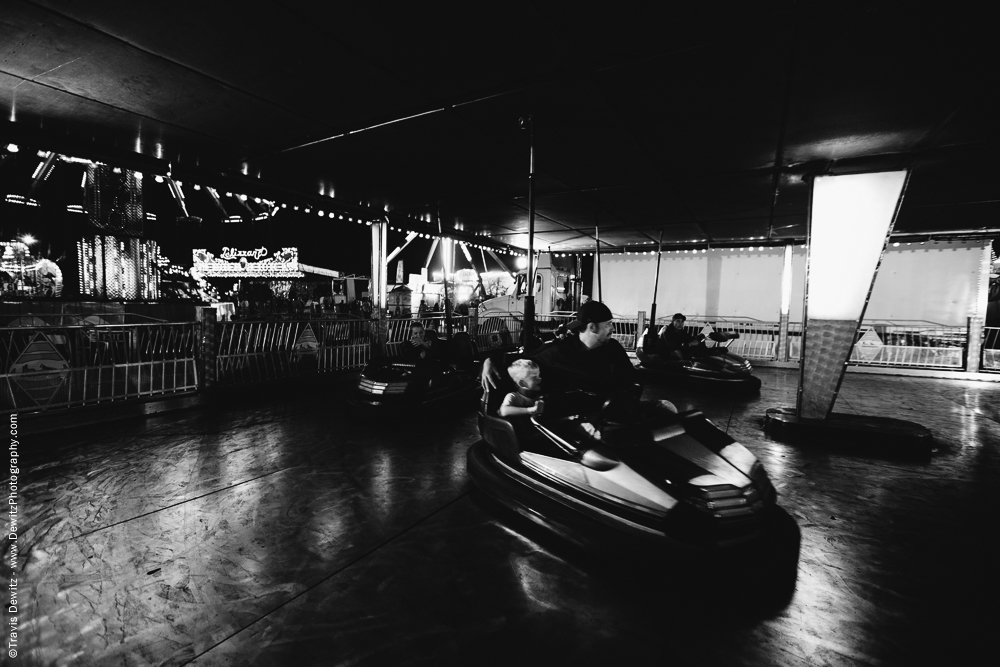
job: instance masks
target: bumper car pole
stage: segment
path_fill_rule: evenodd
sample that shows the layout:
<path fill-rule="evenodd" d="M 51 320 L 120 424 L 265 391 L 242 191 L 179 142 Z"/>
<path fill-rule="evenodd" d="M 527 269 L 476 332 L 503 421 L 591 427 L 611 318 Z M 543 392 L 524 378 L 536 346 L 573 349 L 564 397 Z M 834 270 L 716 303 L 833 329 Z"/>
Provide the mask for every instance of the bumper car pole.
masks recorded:
<path fill-rule="evenodd" d="M 527 277 L 528 281 L 524 303 L 523 343 L 526 350 L 534 349 L 534 317 L 535 313 L 534 292 L 534 271 L 535 267 L 533 242 L 534 238 L 534 220 L 535 216 L 534 203 L 534 174 L 535 170 L 533 120 L 533 116 L 529 114 L 520 119 L 520 128 L 528 130 L 530 151 L 528 189 L 529 221 L 527 263 Z"/>
<path fill-rule="evenodd" d="M 643 348 L 647 354 L 654 352 L 657 339 L 657 335 L 655 329 L 658 283 L 660 271 L 660 267 L 662 251 L 662 240 L 663 232 L 660 230 L 658 245 L 656 266 L 654 280 L 654 288 L 652 304 L 650 309 L 649 324 L 647 327 L 647 332 L 643 341 Z"/>

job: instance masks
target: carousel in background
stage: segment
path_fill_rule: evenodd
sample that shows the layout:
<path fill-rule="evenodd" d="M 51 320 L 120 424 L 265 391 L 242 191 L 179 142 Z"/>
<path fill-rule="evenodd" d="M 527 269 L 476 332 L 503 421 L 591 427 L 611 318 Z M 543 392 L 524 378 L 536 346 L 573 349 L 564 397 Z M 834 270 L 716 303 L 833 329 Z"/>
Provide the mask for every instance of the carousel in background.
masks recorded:
<path fill-rule="evenodd" d="M 60 297 L 63 286 L 63 273 L 54 260 L 33 256 L 29 247 L 36 242 L 30 235 L 23 235 L 20 240 L 1 242 L 2 254 L 0 258 L 0 292 L 5 296 L 36 298 Z"/>

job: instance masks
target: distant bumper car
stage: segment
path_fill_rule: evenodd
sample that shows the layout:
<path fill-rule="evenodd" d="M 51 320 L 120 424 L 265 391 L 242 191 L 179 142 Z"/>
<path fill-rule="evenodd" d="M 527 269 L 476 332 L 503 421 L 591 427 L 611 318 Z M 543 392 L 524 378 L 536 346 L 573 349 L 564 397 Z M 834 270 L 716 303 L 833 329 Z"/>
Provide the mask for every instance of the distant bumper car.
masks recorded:
<path fill-rule="evenodd" d="M 411 361 L 396 358 L 380 359 L 367 364 L 363 370 L 357 386 L 348 402 L 352 407 L 362 410 L 388 413 L 395 410 L 425 408 L 448 407 L 476 400 L 481 393 L 480 375 L 481 365 L 477 360 L 475 348 L 466 332 L 458 332 L 450 339 L 437 341 L 443 351 L 434 359 Z"/>
<path fill-rule="evenodd" d="M 717 428 L 699 411 L 677 414 L 666 410 L 631 423 L 617 423 L 608 419 L 609 403 L 594 415 L 550 416 L 548 400 L 545 413 L 539 417 L 503 419 L 496 411 L 503 396 L 492 390 L 483 396 L 478 423 L 483 439 L 471 447 L 467 456 L 470 475 L 479 488 L 501 504 L 579 544 L 610 549 L 665 549 L 671 552 L 725 553 L 760 541 L 773 524 L 777 495 L 762 465 L 750 451 Z"/>
<path fill-rule="evenodd" d="M 752 392 L 761 389 L 761 379 L 753 375 L 753 369 L 749 361 L 740 355 L 729 351 L 729 344 L 740 336 L 735 332 L 712 331 L 704 338 L 713 344 L 709 346 L 703 343 L 690 351 L 685 359 L 675 358 L 658 348 L 662 345 L 655 337 L 649 337 L 645 331 L 636 352 L 641 367 L 652 373 L 698 385 Z M 653 343 L 653 349 L 649 349 L 649 343 Z"/>

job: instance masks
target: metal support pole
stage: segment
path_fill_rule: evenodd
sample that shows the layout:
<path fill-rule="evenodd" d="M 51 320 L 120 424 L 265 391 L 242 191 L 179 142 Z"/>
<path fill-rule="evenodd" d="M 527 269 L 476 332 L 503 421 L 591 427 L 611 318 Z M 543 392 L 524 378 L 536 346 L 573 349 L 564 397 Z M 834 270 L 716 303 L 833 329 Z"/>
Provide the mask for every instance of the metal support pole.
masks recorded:
<path fill-rule="evenodd" d="M 384 355 L 387 338 L 386 299 L 387 283 L 386 240 L 388 225 L 384 222 L 373 222 L 371 226 L 372 230 L 372 273 L 370 294 L 372 302 L 372 316 L 373 320 L 371 324 L 373 329 L 372 352 L 373 357 Z"/>
<path fill-rule="evenodd" d="M 524 311 L 523 338 L 525 348 L 530 349 L 534 347 L 534 317 L 535 313 L 534 290 L 534 248 L 533 244 L 534 238 L 534 222 L 535 214 L 533 193 L 535 164 L 533 124 L 533 117 L 529 115 L 521 119 L 521 128 L 529 130 L 530 157 L 528 187 L 529 220 L 528 237 L 528 250 L 527 277 L 529 281 L 526 291 Z"/>
<path fill-rule="evenodd" d="M 602 279 L 601 272 L 600 251 L 599 228 L 599 224 L 595 224 L 595 266 L 597 281 L 597 300 L 603 303 L 602 292 Z"/>

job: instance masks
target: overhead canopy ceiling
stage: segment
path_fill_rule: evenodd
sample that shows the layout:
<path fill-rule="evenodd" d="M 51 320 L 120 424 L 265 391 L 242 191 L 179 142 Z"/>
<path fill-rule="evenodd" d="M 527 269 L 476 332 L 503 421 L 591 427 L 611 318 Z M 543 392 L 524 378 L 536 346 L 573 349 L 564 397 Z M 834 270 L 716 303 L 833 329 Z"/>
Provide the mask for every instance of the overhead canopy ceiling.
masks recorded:
<path fill-rule="evenodd" d="M 663 235 L 664 244 L 776 243 L 805 238 L 810 174 L 908 167 L 912 175 L 895 231 L 906 234 L 989 234 L 997 225 L 1000 202 L 996 109 L 997 54 L 991 18 L 959 3 L 929 6 L 905 2 L 837 2 L 646 3 L 644 10 L 617 3 L 596 11 L 503 4 L 438 10 L 424 3 L 363 10 L 329 2 L 244 3 L 237 12 L 210 2 L 83 3 L 72 0 L 7 1 L 0 15 L 0 101 L 6 138 L 47 149 L 116 156 L 125 165 L 196 181 L 226 183 L 308 204 L 337 206 L 372 219 L 387 211 L 391 221 L 416 229 L 438 228 L 488 236 L 503 244 L 527 247 L 530 134 L 518 121 L 531 114 L 535 149 L 535 247 L 557 251 L 593 250 L 598 228 L 602 251 L 647 246 Z"/>

